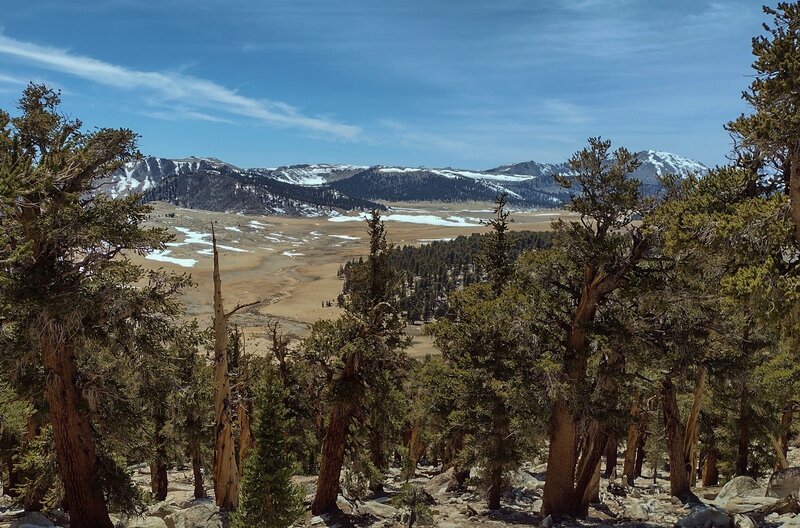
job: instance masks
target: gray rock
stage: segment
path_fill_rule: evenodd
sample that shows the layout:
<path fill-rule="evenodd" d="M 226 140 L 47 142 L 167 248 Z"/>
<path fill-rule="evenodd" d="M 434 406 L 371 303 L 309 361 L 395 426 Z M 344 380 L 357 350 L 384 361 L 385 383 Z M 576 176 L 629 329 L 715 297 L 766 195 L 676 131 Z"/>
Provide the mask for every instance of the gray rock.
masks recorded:
<path fill-rule="evenodd" d="M 733 516 L 733 528 L 757 528 L 756 522 L 750 517 L 745 515 L 737 514 Z"/>
<path fill-rule="evenodd" d="M 358 506 L 359 513 L 372 515 L 378 518 L 389 519 L 399 518 L 401 512 L 396 508 L 387 504 L 383 504 L 378 502 L 370 501 Z"/>
<path fill-rule="evenodd" d="M 781 522 L 780 528 L 796 528 L 800 527 L 800 516 L 789 517 L 787 516 L 781 516 L 778 522 Z"/>
<path fill-rule="evenodd" d="M 717 495 L 715 502 L 719 505 L 725 505 L 727 501 L 735 497 L 742 497 L 758 495 L 757 491 L 759 488 L 758 483 L 750 477 L 744 476 L 736 476 L 725 484 Z"/>
<path fill-rule="evenodd" d="M 11 528 L 36 527 L 52 527 L 56 525 L 48 518 L 40 512 L 25 512 L 25 513 L 11 521 Z"/>
<path fill-rule="evenodd" d="M 148 514 L 151 516 L 159 517 L 163 519 L 168 515 L 173 514 L 178 510 L 177 506 L 173 502 L 169 500 L 164 500 L 166 501 L 159 502 L 148 507 Z"/>
<path fill-rule="evenodd" d="M 209 500 L 198 500 L 189 508 L 185 510 L 177 510 L 175 513 L 165 516 L 164 521 L 166 528 L 222 528 L 222 522 L 219 511 L 213 501 Z"/>
<path fill-rule="evenodd" d="M 554 522 L 553 517 L 549 515 L 543 519 L 539 524 L 539 528 L 551 528 L 554 526 Z"/>
<path fill-rule="evenodd" d="M 520 469 L 512 474 L 510 478 L 510 482 L 513 487 L 525 489 L 533 491 L 541 489 L 544 487 L 544 482 L 537 479 L 527 471 L 523 469 Z"/>
<path fill-rule="evenodd" d="M 625 508 L 623 513 L 623 517 L 633 520 L 640 521 L 648 521 L 650 517 L 648 512 L 640 503 L 635 503 Z"/>
<path fill-rule="evenodd" d="M 772 497 L 757 497 L 751 496 L 749 497 L 735 497 L 727 501 L 724 507 L 726 512 L 730 514 L 741 514 L 754 511 L 761 507 L 774 505 L 779 499 Z"/>
<path fill-rule="evenodd" d="M 713 508 L 697 507 L 691 513 L 676 523 L 674 528 L 732 528 L 731 519 L 725 513 Z"/>
<path fill-rule="evenodd" d="M 445 493 L 449 482 L 453 479 L 454 473 L 454 468 L 452 467 L 448 469 L 448 470 L 433 477 L 425 484 L 424 488 L 430 495 L 435 496 Z"/>
<path fill-rule="evenodd" d="M 791 494 L 797 496 L 800 492 L 800 467 L 793 467 L 775 472 L 770 478 L 766 494 L 767 496 L 779 498 L 783 498 Z"/>
<path fill-rule="evenodd" d="M 150 516 L 142 518 L 134 518 L 134 519 L 127 524 L 128 528 L 168 528 L 164 520 L 161 517 Z"/>

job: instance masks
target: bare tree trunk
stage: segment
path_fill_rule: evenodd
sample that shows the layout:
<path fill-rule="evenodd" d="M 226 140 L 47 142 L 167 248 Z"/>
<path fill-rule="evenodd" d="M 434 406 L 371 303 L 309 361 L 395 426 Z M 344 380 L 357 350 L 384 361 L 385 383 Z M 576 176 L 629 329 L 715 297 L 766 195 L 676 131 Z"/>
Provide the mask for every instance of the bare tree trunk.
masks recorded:
<path fill-rule="evenodd" d="M 783 452 L 782 446 L 778 440 L 771 434 L 768 434 L 769 438 L 774 451 L 776 456 L 776 470 L 781 470 L 786 469 L 790 467 L 789 463 L 785 456 Z"/>
<path fill-rule="evenodd" d="M 239 468 L 243 470 L 245 461 L 248 455 L 250 450 L 254 447 L 255 443 L 252 433 L 251 418 L 252 410 L 244 401 L 240 401 L 237 414 L 239 429 Z"/>
<path fill-rule="evenodd" d="M 502 477 L 502 466 L 499 464 L 493 464 L 489 477 L 490 484 L 487 497 L 488 507 L 489 510 L 497 510 L 501 508 L 501 499 L 503 494 Z"/>
<path fill-rule="evenodd" d="M 4 485 L 3 489 L 3 493 L 11 497 L 17 497 L 19 493 L 16 489 L 16 487 L 19 483 L 18 478 L 18 472 L 14 464 L 13 456 L 9 456 L 5 459 L 8 478 L 7 485 Z"/>
<path fill-rule="evenodd" d="M 223 306 L 218 254 L 214 229 L 212 223 L 212 237 L 214 264 L 213 272 L 214 292 L 214 311 L 213 326 L 215 337 L 214 349 L 215 353 L 214 374 L 215 410 L 214 480 L 216 503 L 221 509 L 233 510 L 238 507 L 239 484 L 239 473 L 233 435 L 233 424 L 231 394 L 228 369 L 227 347 L 228 343 L 227 318 Z"/>
<path fill-rule="evenodd" d="M 681 425 L 680 412 L 678 407 L 675 387 L 671 380 L 667 378 L 662 383 L 662 405 L 665 433 L 666 446 L 670 467 L 670 489 L 673 496 L 684 499 L 690 494 L 690 483 L 684 453 L 684 429 Z"/>
<path fill-rule="evenodd" d="M 50 335 L 45 338 L 41 349 L 46 375 L 46 395 L 49 408 L 58 463 L 70 516 L 70 527 L 75 528 L 114 528 L 109 517 L 104 495 L 97 476 L 97 459 L 93 428 L 78 389 L 75 384 L 78 377 L 77 363 L 73 350 L 63 343 L 63 336 Z M 52 334 L 59 330 L 51 328 L 44 331 Z M 49 325 L 56 326 L 56 322 L 48 321 Z"/>
<path fill-rule="evenodd" d="M 800 142 L 794 141 L 791 145 L 789 151 L 789 168 L 790 176 L 789 181 L 790 215 L 794 226 L 795 238 L 795 244 L 800 248 Z"/>
<path fill-rule="evenodd" d="M 626 448 L 623 466 L 623 476 L 628 486 L 633 486 L 635 482 L 635 469 L 636 455 L 639 437 L 639 425 L 638 421 L 639 413 L 639 406 L 638 395 L 635 395 L 631 410 L 631 422 L 628 428 L 626 443 Z"/>
<path fill-rule="evenodd" d="M 601 473 L 600 468 L 600 462 L 598 462 L 591 481 L 587 490 L 586 495 L 588 504 L 595 504 L 600 502 L 600 494 L 599 496 L 600 488 Z M 587 511 L 588 514 L 588 508 Z"/>
<path fill-rule="evenodd" d="M 352 351 L 346 357 L 341 376 L 343 384 L 349 384 L 352 390 L 349 400 L 335 403 L 331 409 L 326 434 L 323 442 L 319 475 L 317 481 L 317 489 L 311 505 L 311 511 L 315 515 L 339 510 L 336 501 L 340 486 L 340 476 L 348 440 L 349 429 L 358 405 L 363 398 L 363 389 L 357 377 L 360 365 L 360 352 Z"/>
<path fill-rule="evenodd" d="M 604 455 L 606 462 L 605 471 L 603 474 L 604 478 L 610 478 L 616 474 L 616 468 L 618 460 L 618 451 L 619 447 L 618 436 L 617 432 L 612 432 L 609 436 Z"/>
<path fill-rule="evenodd" d="M 785 469 L 785 467 L 779 467 L 782 465 L 788 454 L 788 444 L 789 436 L 793 419 L 795 404 L 793 402 L 785 408 L 781 417 L 781 433 L 777 439 L 776 458 L 775 470 Z"/>
<path fill-rule="evenodd" d="M 168 487 L 168 472 L 167 463 L 166 440 L 163 430 L 165 426 L 166 417 L 161 406 L 163 401 L 158 401 L 153 403 L 156 407 L 154 413 L 155 430 L 153 439 L 154 449 L 154 458 L 150 465 L 151 471 L 151 489 L 153 498 L 157 501 L 162 501 L 166 499 Z"/>
<path fill-rule="evenodd" d="M 202 457 L 199 443 L 194 442 L 192 448 L 192 465 L 193 473 L 194 495 L 194 499 L 201 499 L 206 497 L 202 467 Z"/>
<path fill-rule="evenodd" d="M 750 431 L 750 416 L 749 395 L 746 387 L 746 383 L 743 379 L 740 383 L 739 411 L 738 428 L 737 455 L 735 467 L 735 475 L 747 475 L 749 463 Z"/>
<path fill-rule="evenodd" d="M 575 475 L 577 463 L 577 444 L 578 440 L 576 420 L 565 401 L 557 399 L 554 404 L 550 426 L 550 437 L 547 470 L 547 478 L 545 482 L 542 507 L 541 511 L 543 516 L 554 514 L 576 514 L 579 506 L 575 494 Z M 586 365 L 585 358 L 574 358 L 568 361 L 568 376 L 570 380 L 576 380 L 581 378 L 585 375 Z"/>
<path fill-rule="evenodd" d="M 426 448 L 420 437 L 422 430 L 421 426 L 417 425 L 412 426 L 408 444 L 411 474 L 413 476 L 420 459 L 425 452 Z"/>
<path fill-rule="evenodd" d="M 595 422 L 590 429 L 585 449 L 579 464 L 575 487 L 576 506 L 574 514 L 581 517 L 588 515 L 589 504 L 599 499 L 599 472 L 600 464 L 608 436 L 604 426 Z"/>
<path fill-rule="evenodd" d="M 638 478 L 642 476 L 642 471 L 646 457 L 645 447 L 647 435 L 645 426 L 643 426 L 640 431 L 636 449 L 636 460 L 634 470 L 634 477 Z"/>
<path fill-rule="evenodd" d="M 504 439 L 508 435 L 509 425 L 505 406 L 501 400 L 496 400 L 494 405 L 492 421 L 492 427 L 493 431 L 491 445 L 492 454 L 488 469 L 489 473 L 488 508 L 493 511 L 501 508 L 501 499 L 504 491 L 503 480 L 503 459 Z"/>
<path fill-rule="evenodd" d="M 339 480 L 343 463 L 349 427 L 352 419 L 353 410 L 351 405 L 347 403 L 336 403 L 332 409 L 323 445 L 320 470 L 315 495 L 311 507 L 312 514 L 317 515 L 339 510 L 336 501 L 340 486 Z"/>
<path fill-rule="evenodd" d="M 697 440 L 697 423 L 702 404 L 702 400 L 705 384 L 707 377 L 707 373 L 705 368 L 701 367 L 698 372 L 693 393 L 693 403 L 687 421 L 685 430 L 684 451 L 684 457 L 687 461 L 691 459 Z"/>
<path fill-rule="evenodd" d="M 719 479 L 719 473 L 717 465 L 718 455 L 718 450 L 715 445 L 713 446 L 707 451 L 703 467 L 702 478 L 702 486 L 705 487 L 718 485 Z"/>
<path fill-rule="evenodd" d="M 583 479 L 576 473 L 578 462 L 577 455 L 578 439 L 576 418 L 572 413 L 568 405 L 561 399 L 556 399 L 551 416 L 547 474 L 542 499 L 543 503 L 541 511 L 543 516 L 553 514 L 586 515 L 582 513 L 584 503 L 588 512 L 586 492 L 596 461 L 592 461 L 589 472 Z M 587 326 L 594 320 L 597 304 L 597 294 L 596 287 L 603 279 L 588 265 L 584 270 L 584 277 L 586 281 L 573 317 L 565 348 L 567 360 L 565 366 L 565 373 L 569 383 L 574 384 L 585 378 L 587 366 Z M 602 454 L 603 446 L 593 446 L 592 452 L 597 452 L 599 458 Z M 581 484 L 576 489 L 576 476 Z"/>
<path fill-rule="evenodd" d="M 698 463 L 696 450 L 698 435 L 698 419 L 702 404 L 702 400 L 707 376 L 707 371 L 703 366 L 698 371 L 693 394 L 693 403 L 688 417 L 686 427 L 684 434 L 684 457 L 686 465 L 688 465 L 690 478 L 690 485 L 695 485 Z"/>
<path fill-rule="evenodd" d="M 151 490 L 153 498 L 157 501 L 163 501 L 166 499 L 168 488 L 168 469 L 166 464 L 161 461 L 150 463 L 151 479 Z"/>

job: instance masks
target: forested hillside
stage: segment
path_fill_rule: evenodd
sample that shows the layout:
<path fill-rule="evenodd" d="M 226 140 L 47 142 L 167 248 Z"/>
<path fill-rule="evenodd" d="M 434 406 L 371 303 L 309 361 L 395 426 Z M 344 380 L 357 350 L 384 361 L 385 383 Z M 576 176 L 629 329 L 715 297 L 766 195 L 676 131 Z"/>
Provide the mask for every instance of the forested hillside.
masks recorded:
<path fill-rule="evenodd" d="M 487 263 L 484 253 L 492 235 L 475 233 L 468 236 L 460 236 L 454 239 L 437 241 L 416 246 L 405 246 L 393 249 L 389 256 L 390 265 L 398 271 L 402 282 L 397 302 L 399 308 L 406 319 L 412 323 L 420 321 L 426 322 L 435 317 L 441 317 L 447 313 L 449 296 L 456 290 L 485 280 L 487 276 Z M 524 251 L 550 247 L 552 237 L 549 232 L 515 231 L 509 233 L 510 255 L 515 261 Z M 343 302 L 351 287 L 354 267 L 358 265 L 359 261 L 350 261 L 340 268 L 338 275 L 345 280 L 339 302 Z"/>
<path fill-rule="evenodd" d="M 368 200 L 347 196 L 329 187 L 309 187 L 289 184 L 259 175 L 246 175 L 223 166 L 199 169 L 192 172 L 166 176 L 157 184 L 143 195 L 143 201 L 163 201 L 188 208 L 256 214 L 273 214 L 310 217 L 335 214 L 339 211 L 380 209 L 385 211 L 385 206 Z"/>

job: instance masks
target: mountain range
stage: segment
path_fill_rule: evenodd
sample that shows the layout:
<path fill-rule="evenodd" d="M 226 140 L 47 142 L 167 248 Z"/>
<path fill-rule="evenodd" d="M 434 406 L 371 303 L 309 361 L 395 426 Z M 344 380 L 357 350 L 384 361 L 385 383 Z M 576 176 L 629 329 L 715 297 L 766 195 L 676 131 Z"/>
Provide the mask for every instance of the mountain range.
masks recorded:
<path fill-rule="evenodd" d="M 149 157 L 127 164 L 107 178 L 101 189 L 113 197 L 142 192 L 144 201 L 164 201 L 189 208 L 252 214 L 274 214 L 294 216 L 326 216 L 354 210 L 386 209 L 379 201 L 491 201 L 500 192 L 507 192 L 510 202 L 519 207 L 560 207 L 570 196 L 554 181 L 557 174 L 570 175 L 568 163 L 553 164 L 530 161 L 483 170 L 440 168 L 322 164 L 295 165 L 272 168 L 240 168 L 215 158 L 200 158 L 172 159 Z M 699 162 L 670 153 L 647 150 L 636 153 L 641 165 L 633 175 L 641 181 L 645 192 L 653 195 L 661 188 L 657 177 L 669 173 L 685 176 L 690 173 L 704 173 L 709 169 Z"/>

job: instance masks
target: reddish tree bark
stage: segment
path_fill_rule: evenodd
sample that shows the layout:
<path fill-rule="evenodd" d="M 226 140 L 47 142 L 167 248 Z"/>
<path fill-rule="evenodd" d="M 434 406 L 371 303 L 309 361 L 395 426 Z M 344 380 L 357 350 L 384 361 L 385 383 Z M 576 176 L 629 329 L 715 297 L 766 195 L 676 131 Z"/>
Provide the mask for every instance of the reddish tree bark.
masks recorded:
<path fill-rule="evenodd" d="M 206 497 L 202 467 L 202 457 L 199 444 L 194 443 L 192 450 L 192 463 L 193 473 L 194 495 L 194 499 L 201 499 Z"/>
<path fill-rule="evenodd" d="M 686 462 L 684 455 L 684 429 L 681 423 L 680 412 L 677 401 L 676 390 L 671 380 L 667 377 L 662 383 L 662 407 L 664 423 L 666 445 L 670 468 L 670 490 L 672 495 L 682 499 L 688 496 L 690 492 L 690 485 Z"/>
<path fill-rule="evenodd" d="M 113 528 L 108 512 L 104 496 L 97 477 L 96 447 L 89 417 L 85 410 L 76 384 L 78 373 L 76 360 L 73 350 L 58 337 L 49 334 L 43 341 L 41 350 L 47 378 L 45 390 L 49 408 L 57 457 L 72 528 Z M 59 329 L 53 327 L 57 322 L 47 320 L 45 332 L 50 334 L 59 333 Z"/>
<path fill-rule="evenodd" d="M 346 401 L 335 402 L 330 412 L 328 425 L 323 443 L 320 470 L 317 482 L 317 488 L 311 507 L 312 514 L 316 515 L 339 510 L 336 501 L 340 486 L 340 478 L 348 437 L 349 427 L 355 415 L 356 410 L 354 402 L 361 400 L 360 396 L 353 395 Z M 350 385 L 354 392 L 360 394 L 361 388 L 357 378 L 360 364 L 360 352 L 352 351 L 345 357 L 345 364 L 341 374 L 342 378 L 341 382 Z"/>
<path fill-rule="evenodd" d="M 716 447 L 713 446 L 707 450 L 703 466 L 702 477 L 702 486 L 706 487 L 718 485 L 719 477 L 719 473 L 717 465 L 718 451 Z"/>

